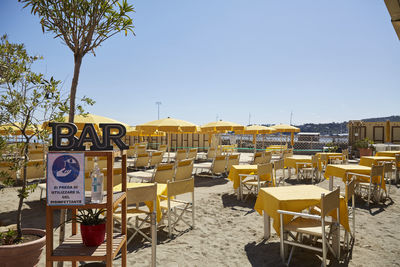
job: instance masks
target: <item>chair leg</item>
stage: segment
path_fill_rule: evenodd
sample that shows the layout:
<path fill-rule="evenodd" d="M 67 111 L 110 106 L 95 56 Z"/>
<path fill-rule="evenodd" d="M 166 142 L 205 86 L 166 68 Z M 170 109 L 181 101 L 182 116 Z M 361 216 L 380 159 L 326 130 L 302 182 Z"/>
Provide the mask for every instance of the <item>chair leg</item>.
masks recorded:
<path fill-rule="evenodd" d="M 151 215 L 151 225 L 152 235 L 151 233 L 152 241 L 152 261 L 151 266 L 154 267 L 156 266 L 156 254 L 157 238 L 157 234 L 156 230 L 157 226 L 156 212 L 153 212 Z"/>

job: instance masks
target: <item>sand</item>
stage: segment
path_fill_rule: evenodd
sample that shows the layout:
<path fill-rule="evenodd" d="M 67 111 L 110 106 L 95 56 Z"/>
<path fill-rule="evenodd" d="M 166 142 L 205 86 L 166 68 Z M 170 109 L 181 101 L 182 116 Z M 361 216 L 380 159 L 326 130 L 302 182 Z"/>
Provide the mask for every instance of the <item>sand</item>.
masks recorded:
<path fill-rule="evenodd" d="M 256 197 L 250 197 L 244 202 L 237 200 L 231 182 L 227 179 L 214 179 L 202 177 L 195 177 L 195 185 L 196 225 L 195 229 L 190 229 L 181 223 L 172 239 L 167 238 L 167 229 L 158 229 L 157 264 L 161 266 L 282 266 L 279 251 L 279 238 L 274 231 L 270 240 L 263 240 L 263 218 L 253 209 Z M 350 254 L 346 255 L 344 261 L 339 263 L 334 260 L 330 260 L 330 266 L 400 266 L 400 228 L 398 224 L 400 217 L 400 189 L 392 185 L 390 195 L 391 199 L 380 205 L 373 205 L 369 211 L 362 199 L 357 199 L 356 228 L 356 241 Z M 45 201 L 39 201 L 40 190 L 36 190 L 27 200 L 24 205 L 23 216 L 23 227 L 45 228 Z M 128 246 L 128 266 L 150 266 L 151 248 L 148 242 L 136 237 Z M 0 221 L 7 224 L 14 223 L 17 204 L 15 189 L 6 187 L 0 194 L 1 201 L 0 208 Z M 321 261 L 319 257 L 315 252 L 298 249 L 294 254 L 291 266 L 319 266 Z M 322 187 L 328 188 L 328 180 L 317 184 Z M 344 190 L 344 185 L 339 179 L 335 179 L 335 184 L 340 185 Z M 44 266 L 45 260 L 44 252 L 39 266 Z M 116 267 L 121 264 L 118 257 L 114 262 Z M 293 176 L 290 183 L 297 184 Z M 67 225 L 67 233 L 70 233 L 70 225 Z M 58 231 L 55 231 L 55 239 L 58 238 Z M 70 266 L 70 262 L 63 265 Z M 55 221 L 59 220 L 57 215 Z"/>

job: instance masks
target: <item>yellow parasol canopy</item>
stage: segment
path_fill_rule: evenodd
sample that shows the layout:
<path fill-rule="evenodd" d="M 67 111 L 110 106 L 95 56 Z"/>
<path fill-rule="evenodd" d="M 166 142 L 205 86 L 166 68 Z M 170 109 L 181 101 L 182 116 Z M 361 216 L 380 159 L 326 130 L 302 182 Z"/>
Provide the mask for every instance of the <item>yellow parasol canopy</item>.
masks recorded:
<path fill-rule="evenodd" d="M 251 126 L 247 126 L 241 131 L 235 131 L 235 134 L 269 134 L 276 133 L 277 131 L 277 130 L 271 127 L 268 127 L 260 125 L 249 125 Z"/>
<path fill-rule="evenodd" d="M 0 128 L 0 135 L 13 135 L 17 136 L 18 135 L 22 135 L 20 128 L 22 128 L 18 122 L 17 126 L 16 126 L 9 124 L 1 125 Z M 26 134 L 29 135 L 31 135 L 35 133 L 35 129 L 36 127 L 39 131 L 40 130 L 43 128 L 39 125 L 35 126 L 28 126 L 26 130 Z"/>
<path fill-rule="evenodd" d="M 139 130 L 137 130 L 135 126 L 129 126 L 127 129 L 127 136 L 153 136 L 151 137 L 165 136 L 165 132 L 160 131 L 156 131 L 152 133 L 145 133 Z"/>
<path fill-rule="evenodd" d="M 148 122 L 144 124 L 138 125 L 136 127 L 137 130 L 143 131 L 143 133 L 153 133 L 156 131 L 162 131 L 168 133 L 189 133 L 193 133 L 197 131 L 197 125 L 186 121 L 172 118 L 169 117 L 162 119 Z M 169 134 L 167 139 L 168 161 L 169 163 L 170 153 L 170 134 Z"/>
<path fill-rule="evenodd" d="M 278 132 L 288 132 L 292 133 L 296 132 L 300 132 L 300 128 L 295 127 L 290 125 L 284 124 L 278 124 L 280 125 L 275 125 L 270 127 L 274 129 Z"/>
<path fill-rule="evenodd" d="M 185 133 L 196 132 L 196 125 L 192 123 L 182 120 L 172 118 L 168 117 L 163 119 L 151 121 L 140 125 L 136 125 L 136 129 L 147 133 L 152 133 L 156 131 L 161 131 L 171 133 Z"/>
<path fill-rule="evenodd" d="M 235 123 L 227 121 L 225 121 L 219 120 L 221 121 L 211 122 L 201 126 L 201 130 L 202 132 L 215 133 L 219 133 L 229 131 L 237 131 L 244 130 L 245 127 L 242 125 Z"/>
<path fill-rule="evenodd" d="M 290 125 L 284 124 L 278 124 L 280 125 L 275 125 L 270 127 L 273 128 L 277 130 L 277 132 L 281 132 L 279 133 L 286 132 L 290 132 L 291 134 L 291 144 L 293 148 L 294 142 L 294 133 L 296 132 L 300 132 L 300 128 L 295 127 Z"/>

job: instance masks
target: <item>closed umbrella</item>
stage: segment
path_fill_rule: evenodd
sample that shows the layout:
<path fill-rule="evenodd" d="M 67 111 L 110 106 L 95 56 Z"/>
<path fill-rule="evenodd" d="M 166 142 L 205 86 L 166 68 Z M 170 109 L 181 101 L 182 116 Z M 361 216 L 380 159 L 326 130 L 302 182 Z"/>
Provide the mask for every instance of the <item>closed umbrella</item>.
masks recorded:
<path fill-rule="evenodd" d="M 196 132 L 197 128 L 195 124 L 182 120 L 172 118 L 168 117 L 163 119 L 152 121 L 136 126 L 136 130 L 137 129 L 146 133 L 152 133 L 156 131 L 162 131 L 168 133 L 167 142 L 168 142 L 167 146 L 168 150 L 168 160 L 169 162 L 170 150 L 170 133 L 191 133 Z"/>

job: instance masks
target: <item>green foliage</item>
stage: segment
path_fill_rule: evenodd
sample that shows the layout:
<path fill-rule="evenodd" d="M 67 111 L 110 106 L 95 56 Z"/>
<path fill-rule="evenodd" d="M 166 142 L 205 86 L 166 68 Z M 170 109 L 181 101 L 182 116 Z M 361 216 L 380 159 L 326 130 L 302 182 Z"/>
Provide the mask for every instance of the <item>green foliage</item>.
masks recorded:
<path fill-rule="evenodd" d="M 24 3 L 24 8 L 31 7 L 31 13 L 39 16 L 43 32 L 50 32 L 54 34 L 55 38 L 61 38 L 74 54 L 84 55 L 89 52 L 94 53 L 94 49 L 101 45 L 103 41 L 120 32 L 124 32 L 126 36 L 130 32 L 134 34 L 133 21 L 129 14 L 134 12 L 133 6 L 128 4 L 126 0 L 119 1 L 117 0 L 74 0 L 70 1 L 50 0 L 17 0 Z"/>
<path fill-rule="evenodd" d="M 328 152 L 337 152 L 339 148 L 338 144 L 331 142 L 333 143 L 327 143 L 326 145 L 328 148 Z"/>
<path fill-rule="evenodd" d="M 17 235 L 17 231 L 10 229 L 6 232 L 0 232 L 0 245 L 11 245 L 15 243 Z"/>
<path fill-rule="evenodd" d="M 97 209 L 93 210 L 91 209 L 87 209 L 85 210 L 79 210 L 79 212 L 76 217 L 76 222 L 77 222 L 84 225 L 95 225 L 102 224 L 106 222 L 106 218 L 100 216 L 106 211 L 103 209 Z"/>
<path fill-rule="evenodd" d="M 367 138 L 365 138 L 360 140 L 359 140 L 354 143 L 354 147 L 357 148 L 370 148 L 374 147 L 372 145 L 374 142 L 371 140 Z"/>
<path fill-rule="evenodd" d="M 19 198 L 19 203 L 17 213 L 17 240 L 21 239 L 22 235 L 21 226 L 21 220 L 22 204 L 32 190 L 34 190 L 35 186 L 28 186 L 26 178 L 27 172 L 27 165 L 29 161 L 29 146 L 30 142 L 34 137 L 42 142 L 46 142 L 49 135 L 48 130 L 41 129 L 43 122 L 53 120 L 58 120 L 64 115 L 67 108 L 68 98 L 64 99 L 58 87 L 60 83 L 52 77 L 48 79 L 42 74 L 34 72 L 30 69 L 33 63 L 42 58 L 37 56 L 30 56 L 26 50 L 23 44 L 18 44 L 10 43 L 6 35 L 3 35 L 0 40 L 0 113 L 1 123 L 9 126 L 8 134 L 22 136 L 22 142 L 16 144 L 10 145 L 5 144 L 2 148 L 0 162 L 5 162 L 9 167 L 9 171 L 23 173 L 23 177 L 19 180 L 21 187 L 17 189 L 17 194 Z M 6 185 L 10 185 L 11 181 L 9 177 L 6 180 Z M 1 175 L 5 175 L 7 171 L 3 171 Z"/>

